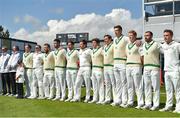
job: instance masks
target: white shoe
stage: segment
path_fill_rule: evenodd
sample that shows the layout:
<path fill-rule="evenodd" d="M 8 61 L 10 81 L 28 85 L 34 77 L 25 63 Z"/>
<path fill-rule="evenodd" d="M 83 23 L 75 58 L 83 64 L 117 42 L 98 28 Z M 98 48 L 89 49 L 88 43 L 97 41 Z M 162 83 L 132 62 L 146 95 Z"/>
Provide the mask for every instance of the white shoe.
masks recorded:
<path fill-rule="evenodd" d="M 34 96 L 30 96 L 32 97 L 29 97 L 29 99 L 36 99 L 38 97 Z"/>
<path fill-rule="evenodd" d="M 61 98 L 60 101 L 64 101 L 65 99 L 66 98 Z"/>
<path fill-rule="evenodd" d="M 141 109 L 143 105 L 139 105 L 135 107 L 137 109 Z"/>
<path fill-rule="evenodd" d="M 12 94 L 7 95 L 10 96 L 10 97 L 14 95 Z"/>
<path fill-rule="evenodd" d="M 144 106 L 140 109 L 147 110 L 151 108 L 150 104 L 149 106 L 147 105 L 146 105 Z"/>
<path fill-rule="evenodd" d="M 122 104 L 124 103 L 120 104 L 120 107 L 125 108 L 126 108 L 126 104 Z"/>
<path fill-rule="evenodd" d="M 60 97 L 55 97 L 55 98 L 51 100 L 54 101 L 61 99 L 60 98 Z"/>
<path fill-rule="evenodd" d="M 74 97 L 71 101 L 70 99 L 70 102 L 74 102 L 75 101 Z"/>
<path fill-rule="evenodd" d="M 152 111 L 154 111 L 159 109 L 159 106 L 154 107 L 156 106 L 154 106 L 149 109 Z"/>
<path fill-rule="evenodd" d="M 180 110 L 174 110 L 173 113 L 177 113 L 180 114 Z"/>
<path fill-rule="evenodd" d="M 98 101 L 96 100 L 92 100 L 92 101 L 87 102 L 89 103 L 96 103 Z"/>
<path fill-rule="evenodd" d="M 26 98 L 31 99 L 35 97 L 33 96 L 30 96 Z"/>
<path fill-rule="evenodd" d="M 84 103 L 88 103 L 90 100 L 91 99 L 86 99 L 85 98 Z"/>
<path fill-rule="evenodd" d="M 73 99 L 69 102 L 80 102 L 80 100 L 78 99 Z"/>
<path fill-rule="evenodd" d="M 111 103 L 111 106 L 118 106 L 119 104 L 115 102 Z"/>
<path fill-rule="evenodd" d="M 110 102 L 110 100 L 105 100 L 103 103 L 103 105 L 111 103 Z"/>
<path fill-rule="evenodd" d="M 165 108 L 158 110 L 161 112 L 172 111 L 172 107 L 165 107 Z"/>
<path fill-rule="evenodd" d="M 98 105 L 99 104 L 103 104 L 103 101 L 99 101 L 95 103 Z"/>
<path fill-rule="evenodd" d="M 129 108 L 133 107 L 133 104 L 127 104 L 127 106 L 126 104 L 124 108 Z"/>
<path fill-rule="evenodd" d="M 9 96 L 10 94 L 11 93 L 7 93 L 6 95 L 5 93 L 5 96 Z"/>
<path fill-rule="evenodd" d="M 44 97 L 38 97 L 37 99 L 41 100 L 46 98 Z"/>
<path fill-rule="evenodd" d="M 72 100 L 72 98 L 69 98 L 64 101 L 67 102 L 68 102 Z"/>
<path fill-rule="evenodd" d="M 46 99 L 51 100 L 54 99 L 52 98 L 54 97 L 50 97 Z"/>

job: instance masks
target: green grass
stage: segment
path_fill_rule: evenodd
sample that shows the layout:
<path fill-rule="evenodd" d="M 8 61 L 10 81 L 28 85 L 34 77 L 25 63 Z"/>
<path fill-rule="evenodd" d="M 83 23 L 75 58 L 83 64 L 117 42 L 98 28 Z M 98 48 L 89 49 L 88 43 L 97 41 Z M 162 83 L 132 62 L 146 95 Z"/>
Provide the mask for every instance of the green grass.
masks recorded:
<path fill-rule="evenodd" d="M 77 117 L 127 117 L 180 117 L 180 115 L 168 112 L 151 111 L 145 110 L 137 110 L 134 108 L 126 108 L 126 109 L 118 107 L 113 107 L 109 105 L 100 105 L 84 103 L 73 103 L 56 101 L 44 100 L 37 100 L 21 99 L 17 99 L 13 97 L 0 96 L 0 117 L 27 117 Z M 163 93 L 161 96 L 161 107 L 163 107 L 164 106 L 165 96 Z M 84 89 L 83 91 L 83 96 L 84 94 Z"/>

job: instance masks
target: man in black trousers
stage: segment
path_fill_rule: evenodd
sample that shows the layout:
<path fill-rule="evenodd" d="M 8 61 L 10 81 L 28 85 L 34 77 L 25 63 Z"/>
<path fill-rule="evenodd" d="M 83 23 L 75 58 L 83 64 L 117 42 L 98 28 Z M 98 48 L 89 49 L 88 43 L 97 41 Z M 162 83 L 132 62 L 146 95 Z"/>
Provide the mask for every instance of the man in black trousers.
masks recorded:
<path fill-rule="evenodd" d="M 2 49 L 2 53 L 0 59 L 1 57 L 0 64 L 0 68 L 2 83 L 3 95 L 9 95 L 10 93 L 10 80 L 7 68 L 7 66 L 10 56 L 7 52 L 8 50 L 6 46 L 3 46 Z M 8 86 L 8 91 L 7 89 Z"/>
<path fill-rule="evenodd" d="M 12 51 L 12 53 L 8 62 L 8 64 L 7 68 L 9 72 L 10 82 L 11 89 L 12 93 L 8 96 L 15 96 L 17 92 L 16 91 L 16 84 L 15 79 L 17 67 L 18 64 L 17 64 L 20 58 L 19 47 L 17 46 L 13 46 Z"/>

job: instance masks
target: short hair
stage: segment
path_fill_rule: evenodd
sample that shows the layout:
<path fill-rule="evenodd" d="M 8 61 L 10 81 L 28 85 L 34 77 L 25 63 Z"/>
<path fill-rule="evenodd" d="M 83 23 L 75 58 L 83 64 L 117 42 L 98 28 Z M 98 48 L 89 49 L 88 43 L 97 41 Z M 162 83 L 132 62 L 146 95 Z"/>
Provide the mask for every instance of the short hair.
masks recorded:
<path fill-rule="evenodd" d="M 98 38 L 94 38 L 93 37 L 92 42 L 95 41 L 98 45 L 100 43 L 100 39 Z"/>
<path fill-rule="evenodd" d="M 35 47 L 39 47 L 41 50 L 41 46 L 40 45 L 36 45 Z"/>
<path fill-rule="evenodd" d="M 43 45 L 46 46 L 49 48 L 50 48 L 50 44 L 46 43 Z"/>
<path fill-rule="evenodd" d="M 108 39 L 112 39 L 112 36 L 107 34 L 103 36 L 105 37 L 103 38 L 108 37 Z"/>
<path fill-rule="evenodd" d="M 25 46 L 27 46 L 31 49 L 32 48 L 30 44 L 25 44 Z"/>
<path fill-rule="evenodd" d="M 23 63 L 22 59 L 19 59 L 17 63 L 18 64 L 22 64 Z"/>
<path fill-rule="evenodd" d="M 122 31 L 122 26 L 121 25 L 117 25 L 113 27 L 115 28 L 113 29 L 117 28 Z"/>
<path fill-rule="evenodd" d="M 74 42 L 72 40 L 68 40 L 67 44 L 70 43 L 73 45 L 74 45 Z"/>
<path fill-rule="evenodd" d="M 7 46 L 2 46 L 2 48 L 7 49 L 8 49 Z"/>
<path fill-rule="evenodd" d="M 166 32 L 170 33 L 171 36 L 173 36 L 173 31 L 169 29 L 165 29 L 164 32 L 165 33 Z"/>
<path fill-rule="evenodd" d="M 127 33 L 131 33 L 135 36 L 137 36 L 137 35 L 136 31 L 132 30 L 131 30 Z"/>
<path fill-rule="evenodd" d="M 12 46 L 15 47 L 18 52 L 19 50 L 19 46 Z"/>
<path fill-rule="evenodd" d="M 153 33 L 151 31 L 147 31 L 144 33 L 149 33 L 152 37 L 153 35 Z"/>
<path fill-rule="evenodd" d="M 87 41 L 84 39 L 79 42 L 81 42 L 85 45 L 87 46 Z"/>
<path fill-rule="evenodd" d="M 54 39 L 54 42 L 60 43 L 60 40 L 58 39 Z"/>

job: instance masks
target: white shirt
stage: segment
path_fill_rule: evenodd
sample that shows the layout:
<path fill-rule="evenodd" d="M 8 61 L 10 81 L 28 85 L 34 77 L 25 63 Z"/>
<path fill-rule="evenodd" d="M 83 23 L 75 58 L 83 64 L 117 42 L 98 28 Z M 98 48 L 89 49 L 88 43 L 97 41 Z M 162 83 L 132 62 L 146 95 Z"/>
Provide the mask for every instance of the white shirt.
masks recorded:
<path fill-rule="evenodd" d="M 80 49 L 79 53 L 80 67 L 91 67 L 91 49 L 86 48 L 84 49 Z"/>
<path fill-rule="evenodd" d="M 20 58 L 20 53 L 18 52 L 12 52 L 12 53 L 8 62 L 8 64 L 7 68 L 9 72 L 16 72 L 17 66 L 17 64 Z"/>
<path fill-rule="evenodd" d="M 7 68 L 8 62 L 10 58 L 10 55 L 7 53 L 2 53 L 1 57 L 0 66 L 0 72 L 3 73 L 7 73 L 8 72 Z"/>
<path fill-rule="evenodd" d="M 16 76 L 17 78 L 19 76 L 18 80 L 16 80 L 16 83 L 24 83 L 24 79 L 25 81 L 24 76 L 24 68 L 22 67 L 17 67 Z"/>
<path fill-rule="evenodd" d="M 41 52 L 37 53 L 34 53 L 33 56 L 33 68 L 43 68 L 43 53 Z"/>
<path fill-rule="evenodd" d="M 180 71 L 179 68 L 180 70 L 180 62 L 179 58 L 180 50 L 180 44 L 174 41 L 172 41 L 172 42 L 168 44 L 166 43 L 162 44 L 162 47 L 161 47 L 164 54 L 164 71 Z"/>

